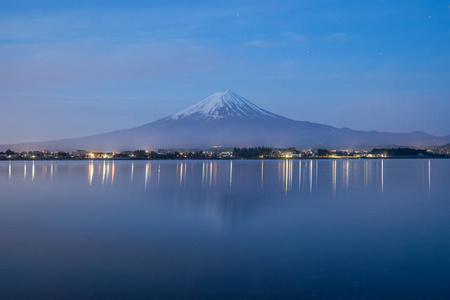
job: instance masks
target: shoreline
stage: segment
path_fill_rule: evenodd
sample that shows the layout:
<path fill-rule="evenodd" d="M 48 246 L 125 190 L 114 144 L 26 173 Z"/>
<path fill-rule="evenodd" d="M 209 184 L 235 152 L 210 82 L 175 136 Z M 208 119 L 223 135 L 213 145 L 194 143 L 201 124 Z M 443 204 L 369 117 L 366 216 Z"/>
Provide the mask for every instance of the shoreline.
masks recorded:
<path fill-rule="evenodd" d="M 140 159 L 132 158 L 134 159 L 112 158 L 100 158 L 78 159 L 23 159 L 0 159 L 0 162 L 23 161 L 169 161 L 191 161 L 214 160 L 232 161 L 251 160 L 263 161 L 266 160 L 330 160 L 382 160 L 386 159 L 390 160 L 397 159 L 415 159 L 419 160 L 434 159 L 450 159 L 450 157 L 309 157 L 305 158 L 184 158 L 174 158 Z"/>

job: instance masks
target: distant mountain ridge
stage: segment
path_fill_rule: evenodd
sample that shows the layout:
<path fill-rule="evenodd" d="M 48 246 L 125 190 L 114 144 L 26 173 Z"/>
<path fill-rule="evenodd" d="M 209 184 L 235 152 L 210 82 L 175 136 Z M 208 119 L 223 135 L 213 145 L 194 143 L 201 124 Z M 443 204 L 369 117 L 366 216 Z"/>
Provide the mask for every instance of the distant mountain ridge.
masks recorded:
<path fill-rule="evenodd" d="M 215 93 L 194 105 L 162 119 L 133 128 L 85 137 L 42 142 L 0 145 L 0 150 L 10 149 L 15 151 L 38 150 L 51 150 L 72 151 L 80 149 L 91 151 L 110 151 L 144 149 L 151 150 L 156 150 L 160 148 L 201 148 L 206 149 L 214 146 L 233 147 L 251 147 L 255 146 L 282 147 L 293 146 L 303 148 L 347 148 L 366 147 L 388 145 L 423 147 L 443 145 L 450 142 L 450 136 L 438 137 L 421 132 L 403 133 L 391 133 L 372 131 L 360 131 L 347 128 L 337 128 L 327 125 L 289 119 L 264 110 L 246 99 L 230 91 Z"/>

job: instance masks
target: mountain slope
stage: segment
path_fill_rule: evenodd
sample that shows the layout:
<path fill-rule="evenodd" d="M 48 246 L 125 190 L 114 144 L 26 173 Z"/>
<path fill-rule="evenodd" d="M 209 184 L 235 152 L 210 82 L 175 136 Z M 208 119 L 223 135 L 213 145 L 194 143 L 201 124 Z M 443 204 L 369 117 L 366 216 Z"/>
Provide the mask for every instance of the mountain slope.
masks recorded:
<path fill-rule="evenodd" d="M 363 146 L 395 145 L 400 146 L 427 146 L 440 145 L 450 142 L 450 137 L 436 137 L 422 132 L 406 133 L 394 133 L 357 131 L 346 128 L 339 129 L 331 126 L 314 123 L 293 120 L 271 113 L 257 106 L 246 99 L 232 92 L 227 92 L 216 93 L 194 105 L 170 116 L 138 127 L 101 134 L 87 137 L 34 143 L 28 143 L 0 146 L 0 151 L 9 148 L 15 151 L 34 150 L 58 150 L 67 151 L 81 149 L 92 151 L 109 151 L 143 149 L 156 150 L 160 148 L 209 148 L 216 145 L 245 147 L 256 146 L 285 147 L 294 146 L 303 148 L 312 147 L 328 147 L 349 148 Z"/>
<path fill-rule="evenodd" d="M 435 149 L 437 151 L 446 152 L 450 152 L 450 143 L 448 144 L 447 144 L 440 146 Z"/>

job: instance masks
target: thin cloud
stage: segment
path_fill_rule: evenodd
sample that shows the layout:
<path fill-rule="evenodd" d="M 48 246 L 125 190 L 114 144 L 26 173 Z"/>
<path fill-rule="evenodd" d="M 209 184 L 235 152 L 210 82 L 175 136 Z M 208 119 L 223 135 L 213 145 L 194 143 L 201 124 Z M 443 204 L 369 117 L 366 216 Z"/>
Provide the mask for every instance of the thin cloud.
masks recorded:
<path fill-rule="evenodd" d="M 3 91 L 8 90 L 15 90 L 22 91 L 41 87 L 46 88 L 61 84 L 74 82 L 110 79 L 119 79 L 162 76 L 173 73 L 184 73 L 214 65 L 216 54 L 190 43 L 121 45 L 107 46 L 102 44 L 80 43 L 72 44 L 51 44 L 3 46 L 0 51 L 2 59 L 0 71 L 0 87 Z"/>
<path fill-rule="evenodd" d="M 333 32 L 326 35 L 318 36 L 312 36 L 304 35 L 293 32 L 285 32 L 284 31 L 283 36 L 286 40 L 293 42 L 297 42 L 305 44 L 308 43 L 322 43 L 340 41 L 347 41 L 351 40 L 351 38 L 350 34 L 343 32 Z"/>
<path fill-rule="evenodd" d="M 244 44 L 250 47 L 263 48 L 270 48 L 283 47 L 287 46 L 283 43 L 277 42 L 269 42 L 261 40 L 255 40 L 247 42 Z"/>

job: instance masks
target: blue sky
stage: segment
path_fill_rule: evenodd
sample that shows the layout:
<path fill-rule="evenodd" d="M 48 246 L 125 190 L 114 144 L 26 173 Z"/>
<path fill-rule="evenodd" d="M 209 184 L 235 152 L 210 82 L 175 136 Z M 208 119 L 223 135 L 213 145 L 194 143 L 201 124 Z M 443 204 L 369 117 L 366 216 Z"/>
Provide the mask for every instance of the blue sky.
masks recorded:
<path fill-rule="evenodd" d="M 195 103 L 217 91 L 232 90 L 267 110 L 292 118 L 354 129 L 399 132 L 423 131 L 438 135 L 450 135 L 450 1 L 333 1 L 194 1 L 120 1 L 0 1 L 0 124 L 0 144 L 82 136 L 141 125 L 166 116 Z"/>

